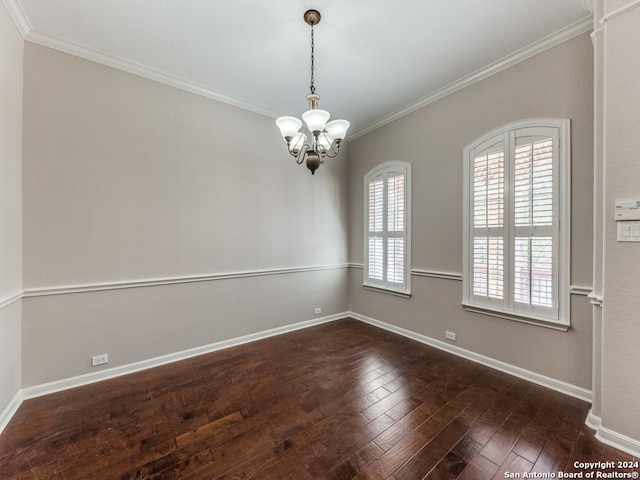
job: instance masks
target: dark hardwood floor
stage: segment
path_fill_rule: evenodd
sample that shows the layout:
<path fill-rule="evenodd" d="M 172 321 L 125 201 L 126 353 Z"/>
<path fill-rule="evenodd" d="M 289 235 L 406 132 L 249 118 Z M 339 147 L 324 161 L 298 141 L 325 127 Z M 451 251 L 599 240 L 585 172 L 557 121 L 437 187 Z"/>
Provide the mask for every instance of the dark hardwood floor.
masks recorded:
<path fill-rule="evenodd" d="M 633 457 L 598 442 L 585 422 L 589 404 L 362 323 L 345 319 L 209 354 L 100 383 L 25 401 L 0 437 L 0 479 L 8 479 L 310 479 L 472 479 L 509 478 L 507 471 L 525 478 L 524 473 L 592 472 L 598 469 L 574 468 L 574 462 L 635 461 Z M 602 472 L 631 472 L 635 469 L 613 469 Z"/>

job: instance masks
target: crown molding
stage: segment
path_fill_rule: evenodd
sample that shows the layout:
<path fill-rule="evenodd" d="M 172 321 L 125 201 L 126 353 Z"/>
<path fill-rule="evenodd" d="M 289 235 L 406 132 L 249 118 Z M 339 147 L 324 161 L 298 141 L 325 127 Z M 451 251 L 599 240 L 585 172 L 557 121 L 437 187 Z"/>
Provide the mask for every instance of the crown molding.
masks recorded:
<path fill-rule="evenodd" d="M 32 29 L 32 27 L 21 4 L 18 0 L 1 0 L 7 10 L 10 16 L 24 39 L 26 37 Z"/>
<path fill-rule="evenodd" d="M 49 35 L 34 31 L 18 0 L 2 0 L 25 40 L 129 73 L 249 111 L 274 118 L 279 116 L 280 112 L 265 107 L 212 89 L 165 72 L 69 42 Z M 382 118 L 349 135 L 347 140 L 352 140 L 394 121 L 466 87 L 579 35 L 593 29 L 593 17 L 589 16 L 514 53 L 488 66 L 462 78 L 435 92 L 393 113 Z"/>
<path fill-rule="evenodd" d="M 240 108 L 249 111 L 274 118 L 280 115 L 280 113 L 262 106 L 212 89 L 162 71 L 129 61 L 117 56 L 104 53 L 36 31 L 30 30 L 25 36 L 25 40 L 91 61 L 142 77 L 198 95 Z"/>
<path fill-rule="evenodd" d="M 593 16 L 589 16 L 524 48 L 450 84 L 397 111 L 374 122 L 348 136 L 349 141 L 355 139 L 392 122 L 441 99 L 529 58 L 567 41 L 579 35 L 593 30 Z"/>

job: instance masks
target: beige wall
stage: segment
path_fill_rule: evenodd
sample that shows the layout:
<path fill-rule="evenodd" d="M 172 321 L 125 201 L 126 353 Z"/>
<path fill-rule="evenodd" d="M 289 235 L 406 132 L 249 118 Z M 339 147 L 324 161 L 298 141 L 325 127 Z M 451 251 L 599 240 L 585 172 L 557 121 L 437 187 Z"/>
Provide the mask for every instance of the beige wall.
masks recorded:
<path fill-rule="evenodd" d="M 346 311 L 345 269 L 328 269 L 327 270 L 157 286 L 28 298 L 24 300 L 24 354 L 22 384 L 27 388 L 100 370 L 89 366 L 90 356 L 108 352 L 111 367 L 127 365 L 172 354 L 293 324 L 314 318 L 314 306 L 321 306 L 323 315 Z"/>
<path fill-rule="evenodd" d="M 596 81 L 593 85 L 593 47 L 585 34 L 473 85 L 356 140 L 313 178 L 286 155 L 272 120 L 27 42 L 23 83 L 23 41 L 6 12 L 0 7 L 0 338 L 0 415 L 22 387 L 28 387 L 90 372 L 89 356 L 109 352 L 111 368 L 313 318 L 315 306 L 326 316 L 348 309 L 443 341 L 445 329 L 458 332 L 457 346 L 594 391 L 594 412 L 610 432 L 640 439 L 637 369 L 640 359 L 637 348 L 640 262 L 634 245 L 617 243 L 610 213 L 614 200 L 639 197 L 640 172 L 636 153 L 640 67 L 637 58 L 639 7 L 607 21 L 596 45 Z M 410 300 L 363 290 L 361 268 L 339 268 L 345 262 L 362 263 L 362 177 L 371 167 L 391 159 L 413 163 L 413 267 L 420 270 L 461 274 L 462 148 L 481 134 L 508 122 L 538 116 L 570 117 L 572 124 L 572 286 L 594 287 L 595 303 L 606 296 L 602 309 L 595 307 L 582 295 L 572 295 L 572 328 L 566 333 L 464 312 L 461 307 L 461 281 L 415 276 Z M 596 19 L 629 5 L 631 0 L 597 0 Z M 305 266 L 333 266 L 337 268 L 296 271 Z M 23 84 L 25 89 L 23 145 L 22 140 Z M 211 280 L 182 283 L 209 274 Z M 140 286 L 161 279 L 168 284 Z M 214 278 L 241 272 L 239 278 Z M 593 91 L 597 102 L 594 130 Z M 27 298 L 17 301 L 24 286 Z"/>
<path fill-rule="evenodd" d="M 22 110 L 22 92 L 23 40 L 4 6 L 0 4 L 0 255 L 0 416 L 20 389 L 21 357 L 21 303 L 19 299 L 22 279 L 21 266 L 21 232 L 22 204 L 21 200 Z"/>
<path fill-rule="evenodd" d="M 535 117 L 566 117 L 571 119 L 572 149 L 572 285 L 590 287 L 592 280 L 593 111 L 593 50 L 589 36 L 584 34 L 535 56 L 351 142 L 350 149 L 351 232 L 350 239 L 350 261 L 363 264 L 363 176 L 370 168 L 385 161 L 398 160 L 412 163 L 412 265 L 414 269 L 457 274 L 462 274 L 462 216 L 463 148 L 480 135 L 512 121 Z M 350 280 L 350 310 L 444 341 L 445 329 L 458 333 L 456 346 L 587 389 L 591 388 L 591 307 L 586 295 L 572 295 L 572 328 L 566 333 L 463 311 L 461 304 L 461 281 L 413 276 L 411 300 L 362 289 L 362 269 L 352 269 Z"/>
<path fill-rule="evenodd" d="M 333 159 L 312 177 L 302 165 L 299 169 L 288 154 L 272 119 L 27 42 L 25 53 L 25 123 L 24 174 L 25 178 L 24 279 L 26 289 L 102 282 L 339 263 L 346 262 L 346 191 L 341 183 L 345 170 L 345 157 Z"/>
<path fill-rule="evenodd" d="M 90 356 L 107 352 L 111 357 L 109 368 L 314 318 L 314 307 L 322 307 L 322 316 L 346 311 L 346 268 L 190 283 L 171 283 L 185 278 L 345 264 L 347 257 L 347 147 L 342 155 L 321 167 L 314 177 L 289 156 L 272 119 L 27 42 L 25 49 L 24 170 L 24 361 L 23 387 L 95 371 L 89 365 Z M 152 281 L 166 279 L 172 284 L 94 292 L 96 286 Z M 74 293 L 49 295 L 72 285 Z"/>
<path fill-rule="evenodd" d="M 612 219 L 615 201 L 640 199 L 640 159 L 637 148 L 640 120 L 640 58 L 637 53 L 640 42 L 640 5 L 629 0 L 600 2 L 604 6 L 603 39 L 603 58 L 599 66 L 602 70 L 604 90 L 603 118 L 604 122 L 602 190 L 604 194 L 603 210 L 604 244 L 600 252 L 603 256 L 602 326 L 600 370 L 602 383 L 600 395 L 601 403 L 598 410 L 604 428 L 632 438 L 640 445 L 640 366 L 640 351 L 639 346 L 640 333 L 640 244 L 616 242 L 616 222 Z M 635 3 L 634 7 L 619 15 L 613 15 L 616 11 Z"/>

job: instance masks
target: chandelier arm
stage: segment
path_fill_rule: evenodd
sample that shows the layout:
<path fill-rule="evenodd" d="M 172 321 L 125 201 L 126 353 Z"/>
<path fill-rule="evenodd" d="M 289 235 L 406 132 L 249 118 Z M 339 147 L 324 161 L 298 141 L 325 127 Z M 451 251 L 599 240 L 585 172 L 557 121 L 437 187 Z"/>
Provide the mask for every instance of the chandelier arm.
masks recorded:
<path fill-rule="evenodd" d="M 331 148 L 327 150 L 326 151 L 325 155 L 330 158 L 333 158 L 337 156 L 339 152 L 339 145 L 335 145 L 335 146 L 332 144 Z"/>
<path fill-rule="evenodd" d="M 288 149 L 290 155 L 297 159 L 300 154 L 300 150 L 298 153 L 294 153 L 294 152 Z"/>
<path fill-rule="evenodd" d="M 307 156 L 307 152 L 311 149 L 311 146 L 306 143 L 301 147 L 297 155 L 292 152 L 290 152 L 295 158 L 296 159 L 296 163 L 299 164 L 303 163 Z"/>
<path fill-rule="evenodd" d="M 332 140 L 325 131 L 319 133 L 318 137 L 322 135 L 326 141 L 329 146 L 329 149 L 324 146 L 319 146 L 322 150 L 323 155 L 329 158 L 333 158 L 337 156 L 339 152 L 340 144 L 340 140 Z M 317 142 L 319 145 L 318 139 Z"/>

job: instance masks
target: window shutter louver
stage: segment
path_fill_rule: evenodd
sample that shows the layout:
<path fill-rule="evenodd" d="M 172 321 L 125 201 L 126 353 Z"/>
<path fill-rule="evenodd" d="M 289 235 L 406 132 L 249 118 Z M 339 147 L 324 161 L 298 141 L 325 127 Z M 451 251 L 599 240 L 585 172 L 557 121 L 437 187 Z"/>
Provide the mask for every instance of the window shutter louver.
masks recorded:
<path fill-rule="evenodd" d="M 404 240 L 402 236 L 404 232 L 405 200 L 404 188 L 405 182 L 405 176 L 400 174 L 393 174 L 388 177 L 388 223 L 387 227 L 389 235 L 387 254 L 387 280 L 392 283 L 401 284 L 404 282 Z M 399 233 L 401 236 L 392 236 Z"/>
<path fill-rule="evenodd" d="M 474 265 L 473 276 L 473 288 L 474 294 L 488 298 L 502 299 L 504 295 L 503 286 L 504 278 L 504 251 L 503 244 L 504 238 L 505 182 L 504 151 L 502 147 L 491 146 L 491 153 L 482 153 L 474 158 L 473 165 L 473 216 L 474 234 L 473 261 Z"/>
<path fill-rule="evenodd" d="M 553 142 L 551 138 L 533 138 L 527 137 L 518 140 L 518 144 L 515 149 L 514 176 L 514 214 L 515 235 L 514 262 L 515 266 L 514 277 L 514 300 L 522 304 L 545 307 L 551 307 L 553 303 L 553 240 L 552 236 L 553 214 Z"/>
<path fill-rule="evenodd" d="M 464 305 L 497 311 L 502 315 L 510 313 L 548 321 L 568 324 L 568 307 L 569 221 L 565 219 L 561 229 L 560 214 L 569 215 L 569 175 L 568 120 L 546 119 L 536 126 L 519 121 L 518 126 L 497 131 L 465 149 L 465 182 L 467 199 L 465 209 L 465 247 L 463 285 Z M 560 148 L 560 138 L 567 142 Z M 561 297 L 565 306 L 560 308 Z"/>
<path fill-rule="evenodd" d="M 380 237 L 369 237 L 369 242 L 368 274 L 371 279 L 382 281 L 384 277 L 383 274 L 383 239 Z"/>
<path fill-rule="evenodd" d="M 369 182 L 369 244 L 368 267 L 368 274 L 370 278 L 377 280 L 383 280 L 384 257 L 383 244 L 383 229 L 384 207 L 384 183 L 381 176 Z"/>
<path fill-rule="evenodd" d="M 365 178 L 366 192 L 366 215 L 367 221 L 366 244 L 365 285 L 369 285 L 399 291 L 404 293 L 408 292 L 409 287 L 408 256 L 408 234 L 407 230 L 408 214 L 408 168 L 407 164 L 393 163 L 370 172 Z"/>

